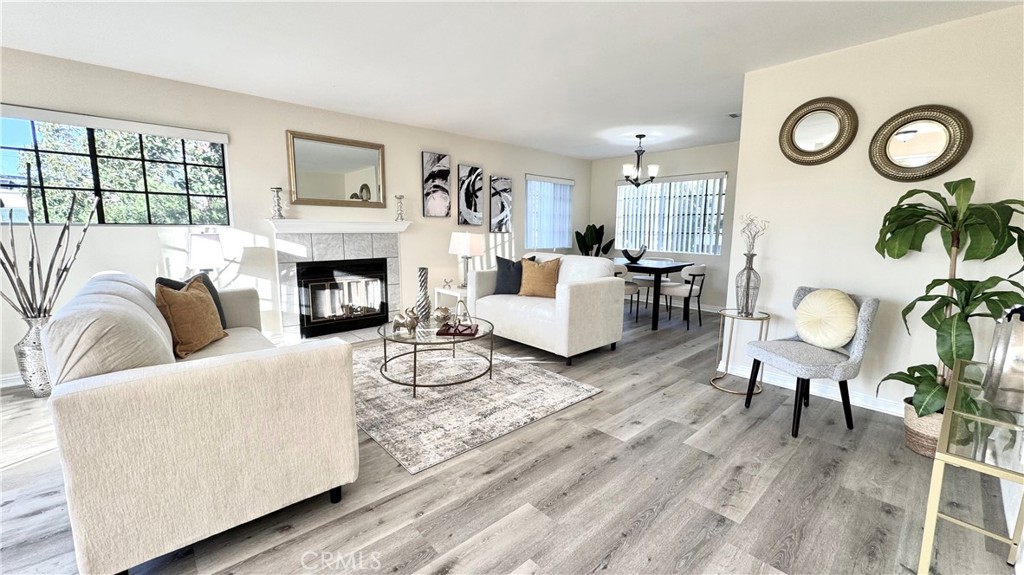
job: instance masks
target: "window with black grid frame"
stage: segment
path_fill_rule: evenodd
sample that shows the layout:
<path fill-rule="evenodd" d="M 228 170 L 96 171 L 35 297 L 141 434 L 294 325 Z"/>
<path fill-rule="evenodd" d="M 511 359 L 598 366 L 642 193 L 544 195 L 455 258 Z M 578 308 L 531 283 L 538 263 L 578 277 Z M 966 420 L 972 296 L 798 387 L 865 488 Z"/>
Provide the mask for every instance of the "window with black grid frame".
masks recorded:
<path fill-rule="evenodd" d="M 42 119 L 32 119 L 32 109 L 19 109 L 18 117 L 8 117 L 9 107 L 5 106 L 0 137 L 0 201 L 3 205 L 3 221 L 27 222 L 28 217 L 25 193 L 29 180 L 26 169 L 30 170 L 33 205 L 37 223 L 62 223 L 66 218 L 72 194 L 77 195 L 74 221 L 81 222 L 88 216 L 93 197 L 99 197 L 95 223 L 104 224 L 183 225 L 226 225 L 230 223 L 223 135 L 39 110 Z M 54 117 L 63 121 L 45 121 Z"/>
<path fill-rule="evenodd" d="M 637 250 L 644 246 L 651 252 L 682 253 L 720 255 L 722 246 L 727 182 L 727 172 L 716 172 L 659 178 L 654 182 L 637 187 L 623 181 L 618 184 L 616 215 L 616 247 L 620 249 Z"/>

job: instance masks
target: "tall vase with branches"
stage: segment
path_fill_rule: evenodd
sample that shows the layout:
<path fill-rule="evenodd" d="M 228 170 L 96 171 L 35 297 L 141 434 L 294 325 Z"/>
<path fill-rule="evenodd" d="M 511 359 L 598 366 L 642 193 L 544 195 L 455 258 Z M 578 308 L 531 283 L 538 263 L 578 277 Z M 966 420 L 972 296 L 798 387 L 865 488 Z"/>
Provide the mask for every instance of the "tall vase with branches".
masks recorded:
<path fill-rule="evenodd" d="M 58 296 L 63 288 L 79 252 L 96 210 L 97 199 L 93 199 L 91 210 L 79 237 L 72 250 L 71 226 L 77 198 L 72 194 L 68 214 L 48 261 L 45 265 L 35 226 L 35 211 L 31 195 L 32 183 L 31 165 L 26 165 L 26 207 L 28 218 L 28 253 L 26 265 L 22 268 L 13 226 L 13 209 L 8 209 L 8 246 L 0 240 L 0 263 L 10 291 L 0 289 L 0 297 L 17 312 L 29 326 L 26 336 L 14 346 L 20 372 L 26 385 L 36 397 L 49 396 L 51 388 L 41 349 L 40 332 L 52 314 Z"/>
<path fill-rule="evenodd" d="M 742 224 L 741 231 L 745 246 L 745 266 L 738 274 L 735 281 L 738 315 L 749 317 L 754 314 L 761 281 L 760 275 L 753 267 L 753 260 L 756 255 L 755 249 L 757 240 L 766 233 L 769 223 L 768 221 L 751 214 L 745 214 L 741 219 Z"/>

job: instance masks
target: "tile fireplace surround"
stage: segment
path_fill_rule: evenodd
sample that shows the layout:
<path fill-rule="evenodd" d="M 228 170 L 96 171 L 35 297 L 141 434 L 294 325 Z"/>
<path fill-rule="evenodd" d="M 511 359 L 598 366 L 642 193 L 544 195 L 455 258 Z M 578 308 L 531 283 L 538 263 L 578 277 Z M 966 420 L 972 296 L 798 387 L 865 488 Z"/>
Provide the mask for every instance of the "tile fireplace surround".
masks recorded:
<path fill-rule="evenodd" d="M 356 222 L 293 220 L 271 220 L 274 229 L 275 249 L 277 265 L 278 289 L 282 319 L 282 329 L 286 334 L 299 335 L 299 310 L 295 263 L 300 262 L 378 258 L 387 258 L 389 321 L 401 308 L 399 234 L 407 229 L 410 222 Z"/>

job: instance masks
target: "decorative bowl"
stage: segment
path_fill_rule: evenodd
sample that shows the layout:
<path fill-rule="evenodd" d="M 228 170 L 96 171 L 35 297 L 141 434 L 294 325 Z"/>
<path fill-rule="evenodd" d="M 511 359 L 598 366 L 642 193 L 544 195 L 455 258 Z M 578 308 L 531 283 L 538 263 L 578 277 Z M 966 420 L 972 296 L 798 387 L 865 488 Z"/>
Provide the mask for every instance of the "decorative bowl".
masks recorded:
<path fill-rule="evenodd" d="M 637 263 L 643 256 L 646 252 L 647 248 L 646 245 L 641 247 L 640 252 L 636 255 L 631 254 L 628 250 L 623 249 L 622 252 L 623 256 L 631 263 Z"/>

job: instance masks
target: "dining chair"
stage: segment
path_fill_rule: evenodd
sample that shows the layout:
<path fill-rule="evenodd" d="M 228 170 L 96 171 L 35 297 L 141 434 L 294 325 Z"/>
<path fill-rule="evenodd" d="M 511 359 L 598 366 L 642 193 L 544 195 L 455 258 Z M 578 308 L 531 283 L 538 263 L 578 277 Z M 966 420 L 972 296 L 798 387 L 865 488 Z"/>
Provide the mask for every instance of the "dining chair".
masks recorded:
<path fill-rule="evenodd" d="M 638 322 L 639 308 L 639 296 L 640 286 L 636 283 L 625 278 L 628 272 L 626 267 L 616 263 L 613 267 L 614 275 L 626 279 L 624 283 L 624 295 L 629 296 L 630 306 L 630 312 L 635 314 L 635 323 Z M 634 305 L 634 295 L 637 300 Z M 635 313 L 634 311 L 635 304 Z"/>
<path fill-rule="evenodd" d="M 796 377 L 795 402 L 792 430 L 792 436 L 797 438 L 802 407 L 809 407 L 809 379 L 830 379 L 838 382 L 847 428 L 854 429 L 847 382 L 859 373 L 871 327 L 879 305 L 879 299 L 848 294 L 858 308 L 856 332 L 850 342 L 838 350 L 825 349 L 803 342 L 795 335 L 785 339 L 748 342 L 746 350 L 753 361 L 744 407 L 749 408 L 762 363 L 778 369 Z M 819 288 L 802 286 L 796 289 L 792 308 L 796 309 L 805 296 Z"/>
<path fill-rule="evenodd" d="M 699 326 L 702 326 L 702 312 L 700 302 L 700 298 L 706 275 L 706 264 L 685 267 L 680 273 L 683 282 L 662 283 L 661 294 L 666 297 L 666 304 L 670 321 L 672 313 L 672 300 L 675 296 L 684 298 L 684 307 L 689 308 L 691 300 L 696 298 Z M 689 313 L 686 313 L 686 329 L 689 330 Z"/>
<path fill-rule="evenodd" d="M 655 277 L 651 274 L 643 274 L 639 275 L 633 275 L 631 280 L 641 288 L 646 288 L 645 299 L 645 309 L 648 307 L 650 292 L 654 285 Z M 660 257 L 645 257 L 644 260 L 653 261 L 661 261 L 674 262 L 674 258 Z M 662 286 L 667 285 L 663 281 Z"/>

